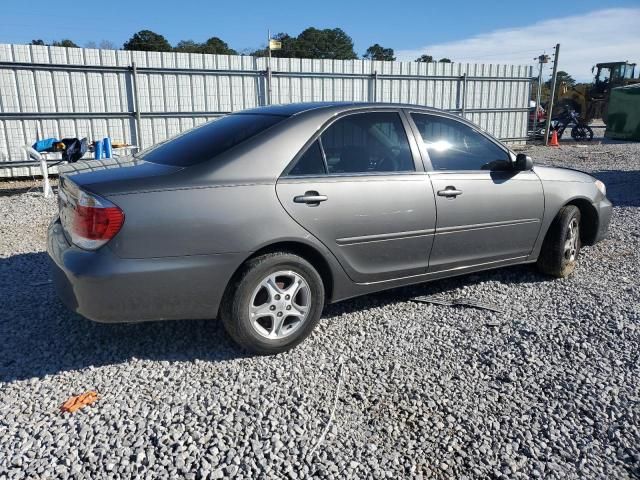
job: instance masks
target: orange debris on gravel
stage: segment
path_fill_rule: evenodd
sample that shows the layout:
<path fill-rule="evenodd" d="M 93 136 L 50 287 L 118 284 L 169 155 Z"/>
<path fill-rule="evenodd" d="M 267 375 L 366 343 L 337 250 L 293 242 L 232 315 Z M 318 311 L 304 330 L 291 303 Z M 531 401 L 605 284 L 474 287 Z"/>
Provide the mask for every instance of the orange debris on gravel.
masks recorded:
<path fill-rule="evenodd" d="M 74 396 L 70 398 L 60 406 L 61 411 L 66 412 L 70 412 L 72 413 L 82 408 L 95 402 L 98 398 L 98 394 L 94 391 L 88 391 L 80 395 Z"/>

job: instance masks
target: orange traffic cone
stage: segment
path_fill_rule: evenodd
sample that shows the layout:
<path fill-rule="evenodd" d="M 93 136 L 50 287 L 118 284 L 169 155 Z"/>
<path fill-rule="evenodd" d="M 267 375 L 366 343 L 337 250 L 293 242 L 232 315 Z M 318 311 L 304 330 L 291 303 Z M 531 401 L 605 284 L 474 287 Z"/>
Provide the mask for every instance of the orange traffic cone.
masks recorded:
<path fill-rule="evenodd" d="M 550 142 L 549 141 L 548 146 L 555 147 L 559 147 L 559 144 L 557 132 L 556 130 L 553 130 Z"/>

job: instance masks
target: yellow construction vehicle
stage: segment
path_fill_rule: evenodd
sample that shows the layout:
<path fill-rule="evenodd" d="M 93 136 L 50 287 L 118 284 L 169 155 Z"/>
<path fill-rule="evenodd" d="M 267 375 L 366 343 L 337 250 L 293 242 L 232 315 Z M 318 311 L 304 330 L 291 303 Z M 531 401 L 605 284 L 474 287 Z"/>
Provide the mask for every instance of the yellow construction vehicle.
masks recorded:
<path fill-rule="evenodd" d="M 640 79 L 635 76 L 636 63 L 622 62 L 607 62 L 596 64 L 592 69 L 592 73 L 595 73 L 593 84 L 581 84 L 570 89 L 565 85 L 561 85 L 558 103 L 568 103 L 581 112 L 581 116 L 587 124 L 594 119 L 600 118 L 606 123 L 611 90 L 616 87 L 640 83 Z"/>

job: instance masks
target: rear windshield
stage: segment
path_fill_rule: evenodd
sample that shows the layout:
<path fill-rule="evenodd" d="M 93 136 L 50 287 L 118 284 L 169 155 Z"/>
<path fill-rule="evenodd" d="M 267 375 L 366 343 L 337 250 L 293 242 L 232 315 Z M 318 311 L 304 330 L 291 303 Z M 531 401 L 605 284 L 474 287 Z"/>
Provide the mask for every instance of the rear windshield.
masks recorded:
<path fill-rule="evenodd" d="M 176 166 L 191 166 L 211 159 L 287 118 L 282 116 L 255 114 L 235 114 L 226 116 L 218 120 L 212 121 L 187 131 L 169 140 L 154 146 L 139 153 L 136 157 L 153 163 Z"/>

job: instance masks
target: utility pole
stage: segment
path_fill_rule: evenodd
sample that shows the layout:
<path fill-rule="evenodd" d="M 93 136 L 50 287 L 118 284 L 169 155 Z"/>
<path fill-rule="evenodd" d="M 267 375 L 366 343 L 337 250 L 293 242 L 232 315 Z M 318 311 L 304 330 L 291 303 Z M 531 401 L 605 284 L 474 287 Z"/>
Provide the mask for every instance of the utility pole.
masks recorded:
<path fill-rule="evenodd" d="M 538 60 L 539 64 L 539 72 L 537 85 L 536 102 L 536 110 L 534 115 L 533 128 L 533 138 L 535 139 L 537 134 L 538 114 L 540 108 L 541 98 L 541 87 L 543 72 L 543 65 L 549 62 L 549 56 L 544 53 L 533 60 Z"/>
<path fill-rule="evenodd" d="M 550 102 L 547 111 L 547 118 L 545 132 L 545 145 L 548 145 L 550 128 L 551 124 L 551 119 L 553 111 L 553 105 L 555 98 L 555 92 L 556 86 L 559 57 L 560 44 L 556 44 L 555 49 L 553 69 L 552 77 L 551 94 Z"/>

